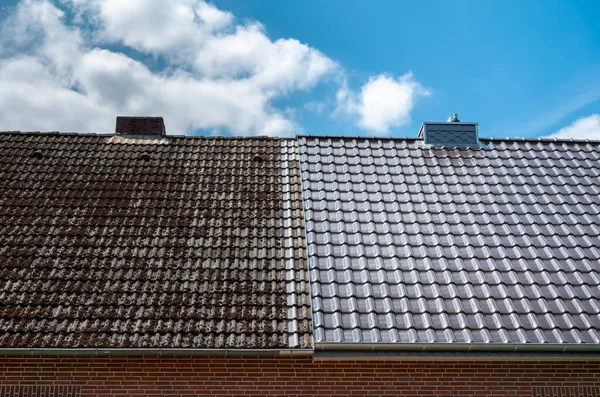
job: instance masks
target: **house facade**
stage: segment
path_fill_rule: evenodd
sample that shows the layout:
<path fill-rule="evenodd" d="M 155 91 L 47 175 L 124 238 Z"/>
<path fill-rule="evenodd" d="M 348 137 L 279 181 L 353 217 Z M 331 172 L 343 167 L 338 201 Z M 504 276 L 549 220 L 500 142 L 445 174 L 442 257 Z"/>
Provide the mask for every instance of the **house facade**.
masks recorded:
<path fill-rule="evenodd" d="M 291 139 L 192 137 L 167 135 L 161 118 L 118 118 L 115 134 L 0 132 L 0 396 L 275 395 L 284 396 L 347 395 L 475 396 L 600 396 L 600 142 L 479 138 L 477 123 L 424 123 L 418 138 L 350 138 L 338 136 L 301 136 Z"/>

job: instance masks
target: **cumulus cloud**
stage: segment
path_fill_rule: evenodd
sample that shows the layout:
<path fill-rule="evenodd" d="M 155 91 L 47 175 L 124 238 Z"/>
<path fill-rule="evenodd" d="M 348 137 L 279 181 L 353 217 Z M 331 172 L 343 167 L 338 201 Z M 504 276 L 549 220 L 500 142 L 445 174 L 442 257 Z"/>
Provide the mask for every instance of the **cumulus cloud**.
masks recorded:
<path fill-rule="evenodd" d="M 388 134 L 391 128 L 401 126 L 410 121 L 410 113 L 416 100 L 420 97 L 430 95 L 429 91 L 416 81 L 412 73 L 409 72 L 396 79 L 391 76 L 383 74 L 371 78 L 362 87 L 359 92 L 353 92 L 345 85 L 337 92 L 337 112 L 354 117 L 360 127 L 372 133 Z"/>
<path fill-rule="evenodd" d="M 568 138 L 579 139 L 583 139 L 600 140 L 600 114 L 592 114 L 592 115 L 578 119 L 571 124 L 559 130 L 555 133 L 549 136 L 549 138 L 570 139 Z"/>
<path fill-rule="evenodd" d="M 297 132 L 301 129 L 287 111 L 277 109 L 271 102 L 297 90 L 310 90 L 338 69 L 337 64 L 317 50 L 292 39 L 269 40 L 262 26 L 256 23 L 235 24 L 234 16 L 200 0 L 66 1 L 58 5 L 46 0 L 23 0 L 4 23 L 0 32 L 0 129 L 56 129 L 72 131 L 112 131 L 115 114 L 165 116 L 171 133 L 183 133 L 199 129 L 228 131 L 237 134 L 285 135 Z M 160 58 L 167 64 L 161 70 L 153 70 L 134 56 L 108 49 L 111 44 L 120 44 L 135 52 Z M 68 23 L 63 10 L 67 8 L 79 17 Z"/>
<path fill-rule="evenodd" d="M 0 31 L 0 130 L 46 130 L 111 132 L 114 127 L 114 118 L 116 114 L 164 116 L 170 133 L 187 133 L 198 130 L 227 132 L 238 135 L 288 135 L 303 131 L 297 123 L 298 109 L 278 107 L 282 100 L 300 91 L 310 92 L 322 82 L 329 81 L 336 87 L 346 80 L 343 67 L 319 51 L 292 38 L 270 39 L 264 26 L 256 21 L 239 22 L 234 15 L 202 0 L 55 0 L 22 0 L 2 24 Z M 373 77 L 356 94 L 344 82 L 338 91 L 336 114 L 344 116 L 359 127 L 371 132 L 385 132 L 408 121 L 415 100 L 428 92 L 409 73 L 397 79 L 384 75 Z M 314 107 L 315 114 L 324 112 L 324 105 Z M 311 103 L 324 103 L 322 98 L 310 98 Z"/>
<path fill-rule="evenodd" d="M 114 116 L 119 113 L 115 107 L 104 101 L 97 101 L 92 98 L 73 89 L 59 78 L 39 59 L 32 57 L 21 57 L 5 62 L 0 62 L 0 130 L 40 130 L 47 131 L 60 129 L 64 131 L 97 132 L 105 132 L 112 131 L 114 127 Z"/>

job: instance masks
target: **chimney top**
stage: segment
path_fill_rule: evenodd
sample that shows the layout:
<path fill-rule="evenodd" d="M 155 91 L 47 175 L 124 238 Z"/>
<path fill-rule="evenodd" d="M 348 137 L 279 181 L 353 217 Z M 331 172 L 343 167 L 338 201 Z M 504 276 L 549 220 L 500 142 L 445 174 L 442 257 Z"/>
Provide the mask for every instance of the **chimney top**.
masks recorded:
<path fill-rule="evenodd" d="M 481 147 L 478 131 L 478 123 L 472 122 L 460 122 L 457 112 L 448 117 L 447 122 L 423 122 L 418 136 L 423 139 L 425 144 L 435 148 L 476 148 Z"/>
<path fill-rule="evenodd" d="M 115 131 L 117 135 L 158 135 L 162 136 L 166 135 L 166 131 L 164 121 L 162 117 L 141 117 L 119 116 L 116 119 L 116 126 Z"/>

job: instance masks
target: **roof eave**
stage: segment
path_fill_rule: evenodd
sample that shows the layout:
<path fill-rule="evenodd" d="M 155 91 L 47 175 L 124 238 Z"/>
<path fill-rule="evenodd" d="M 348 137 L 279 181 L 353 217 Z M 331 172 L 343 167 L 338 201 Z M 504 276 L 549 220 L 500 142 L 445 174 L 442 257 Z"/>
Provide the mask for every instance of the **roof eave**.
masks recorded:
<path fill-rule="evenodd" d="M 317 342 L 314 347 L 316 351 L 408 351 L 413 352 L 417 351 L 438 352 L 512 352 L 516 353 L 525 352 L 530 352 L 579 353 L 583 353 L 600 352 L 600 344 L 570 344 L 566 343 L 562 344 L 550 343 L 545 344 L 533 343 L 522 344 L 512 343 L 503 344 L 475 343 L 370 343 L 360 342 L 348 343 L 326 342 Z"/>
<path fill-rule="evenodd" d="M 313 349 L 216 349 L 194 348 L 0 348 L 0 356 L 13 355 L 44 355 L 67 356 L 141 356 L 145 355 L 160 356 L 171 356 L 175 355 L 196 356 L 304 356 L 309 356 L 313 355 Z"/>

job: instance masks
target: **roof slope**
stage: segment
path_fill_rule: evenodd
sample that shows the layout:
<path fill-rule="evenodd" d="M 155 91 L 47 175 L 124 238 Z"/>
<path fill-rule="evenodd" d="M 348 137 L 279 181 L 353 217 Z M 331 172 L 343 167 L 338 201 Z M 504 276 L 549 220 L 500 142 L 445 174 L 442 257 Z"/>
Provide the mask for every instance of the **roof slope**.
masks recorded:
<path fill-rule="evenodd" d="M 255 138 L 235 139 L 187 137 L 130 140 L 119 136 L 19 133 L 1 133 L 0 138 L 0 334 L 0 347 L 81 347 L 272 348 L 309 347 L 311 343 L 310 305 L 305 272 L 294 272 L 294 288 L 286 287 L 287 266 L 304 266 L 304 250 L 284 251 L 285 237 L 291 233 L 304 244 L 297 224 L 302 222 L 302 211 L 288 214 L 294 225 L 284 225 L 283 191 L 288 192 L 288 200 L 300 207 L 299 179 L 283 178 L 290 172 L 284 165 L 285 144 L 276 139 Z"/>
<path fill-rule="evenodd" d="M 496 343 L 500 344 L 559 343 L 600 343 L 600 148 L 598 143 L 561 143 L 525 141 L 483 141 L 485 147 L 480 150 L 438 150 L 425 147 L 421 140 L 367 139 L 301 137 L 299 145 L 305 204 L 315 343 L 363 342 L 372 343 Z"/>

